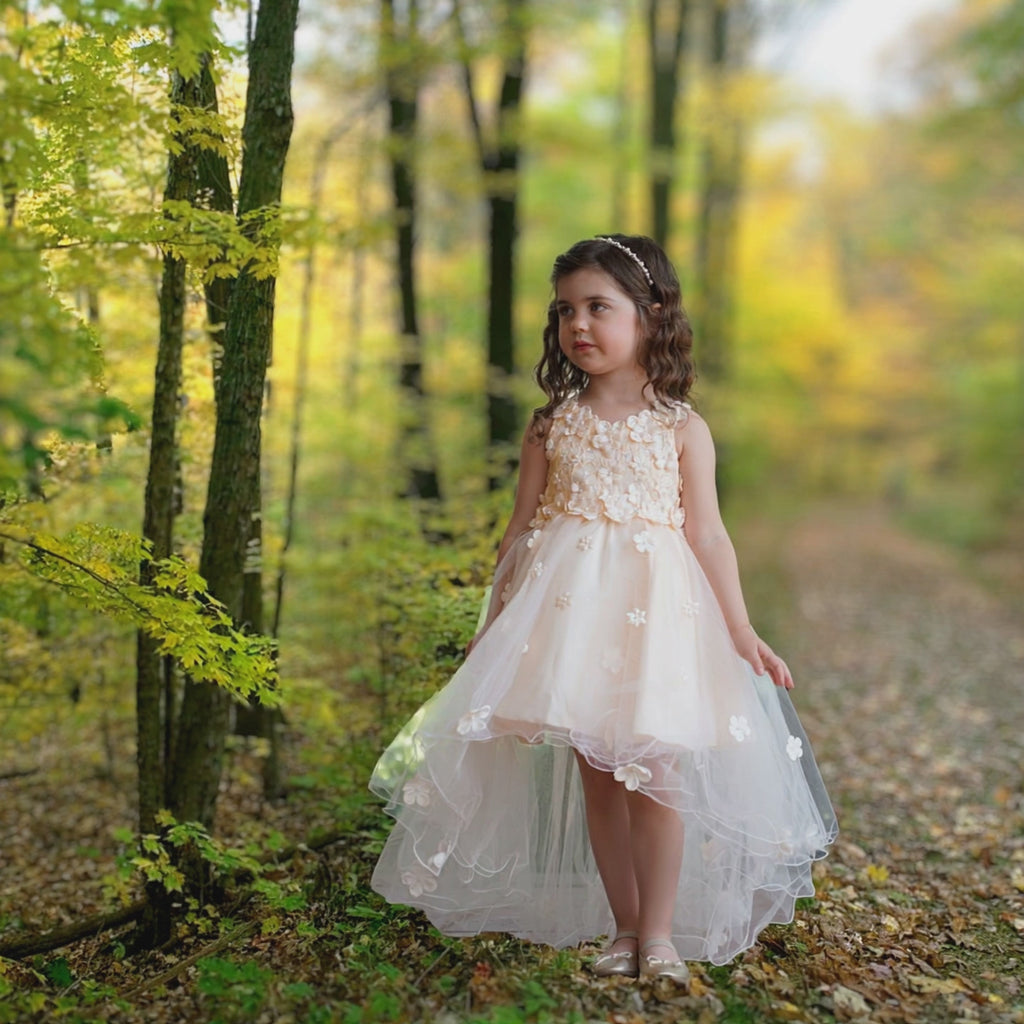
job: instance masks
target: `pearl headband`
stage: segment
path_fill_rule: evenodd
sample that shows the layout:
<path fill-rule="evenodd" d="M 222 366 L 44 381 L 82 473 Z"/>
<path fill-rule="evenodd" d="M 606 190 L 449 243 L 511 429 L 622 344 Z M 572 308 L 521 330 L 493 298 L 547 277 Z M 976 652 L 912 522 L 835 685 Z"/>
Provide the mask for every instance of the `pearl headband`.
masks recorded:
<path fill-rule="evenodd" d="M 635 262 L 642 272 L 649 286 L 653 287 L 654 283 L 653 278 L 648 268 L 645 264 L 635 252 L 615 239 L 597 235 L 598 239 L 610 244 L 626 254 Z"/>

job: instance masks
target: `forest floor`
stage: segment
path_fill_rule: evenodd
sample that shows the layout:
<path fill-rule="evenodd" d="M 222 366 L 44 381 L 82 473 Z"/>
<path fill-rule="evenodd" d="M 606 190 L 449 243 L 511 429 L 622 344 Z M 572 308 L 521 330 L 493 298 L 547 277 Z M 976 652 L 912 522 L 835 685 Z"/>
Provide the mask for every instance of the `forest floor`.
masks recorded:
<path fill-rule="evenodd" d="M 1024 634 L 1020 601 L 1024 580 L 1019 551 L 974 560 L 905 533 L 878 510 L 826 508 L 789 522 L 755 524 L 737 534 L 751 606 L 761 610 L 762 630 L 789 660 L 799 684 L 793 696 L 840 817 L 840 836 L 829 858 L 815 866 L 817 898 L 800 902 L 794 924 L 768 928 L 755 947 L 726 967 L 693 966 L 693 989 L 684 996 L 669 984 L 593 978 L 585 968 L 592 950 L 556 952 L 492 934 L 458 941 L 437 935 L 418 913 L 384 905 L 366 885 L 385 828 L 378 808 L 362 799 L 359 769 L 332 785 L 352 790 L 349 803 L 327 800 L 314 773 L 301 776 L 284 808 L 271 808 L 256 799 L 256 772 L 240 752 L 224 789 L 222 830 L 240 832 L 251 818 L 296 838 L 347 813 L 348 835 L 319 852 L 301 851 L 280 864 L 280 875 L 296 877 L 301 898 L 272 907 L 255 900 L 163 952 L 132 956 L 109 934 L 23 962 L 1 961 L 0 1020 L 289 1022 L 592 1022 L 877 1022 L 881 1024 L 1024 1023 Z M 67 775 L 66 770 L 0 782 L 0 933 L 101 909 L 114 825 L 131 826 L 130 779 Z"/>

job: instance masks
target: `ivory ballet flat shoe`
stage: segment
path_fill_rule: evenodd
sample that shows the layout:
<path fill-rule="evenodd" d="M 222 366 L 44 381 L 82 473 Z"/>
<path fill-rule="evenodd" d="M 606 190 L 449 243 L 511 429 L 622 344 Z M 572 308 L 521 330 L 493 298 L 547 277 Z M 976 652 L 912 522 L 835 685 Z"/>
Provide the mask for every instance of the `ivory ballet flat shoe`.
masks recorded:
<path fill-rule="evenodd" d="M 598 956 L 591 965 L 592 974 L 599 977 L 621 976 L 633 978 L 638 977 L 637 960 L 637 952 L 630 950 L 616 952 L 606 952 Z M 624 931 L 617 934 L 610 944 L 610 946 L 623 939 L 636 939 L 638 934 L 634 931 Z"/>
<path fill-rule="evenodd" d="M 677 958 L 672 960 L 646 954 L 647 949 L 658 946 L 674 949 L 671 940 L 661 939 L 652 939 L 643 943 L 640 950 L 639 976 L 653 978 L 667 978 L 680 985 L 689 986 L 690 974 L 686 964 Z"/>

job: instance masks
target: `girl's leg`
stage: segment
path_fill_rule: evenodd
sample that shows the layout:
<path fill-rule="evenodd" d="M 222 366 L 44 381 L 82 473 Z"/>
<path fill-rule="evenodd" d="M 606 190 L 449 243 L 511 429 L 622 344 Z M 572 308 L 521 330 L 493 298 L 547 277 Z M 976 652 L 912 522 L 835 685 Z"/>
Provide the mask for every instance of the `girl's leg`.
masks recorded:
<path fill-rule="evenodd" d="M 595 768 L 589 764 L 583 756 L 576 752 L 585 799 L 588 832 L 595 859 L 610 905 L 619 932 L 636 930 L 638 926 L 638 889 L 633 867 L 633 851 L 630 839 L 630 818 L 623 785 L 614 780 L 612 773 Z M 634 938 L 609 947 L 612 952 L 633 948 Z"/>
<path fill-rule="evenodd" d="M 666 939 L 666 944 L 647 950 L 650 954 L 666 959 L 675 959 L 675 952 L 671 942 L 673 916 L 682 861 L 684 833 L 682 821 L 676 811 L 638 792 L 625 793 L 628 812 L 632 859 L 638 894 L 638 928 L 641 945 L 653 939 Z"/>

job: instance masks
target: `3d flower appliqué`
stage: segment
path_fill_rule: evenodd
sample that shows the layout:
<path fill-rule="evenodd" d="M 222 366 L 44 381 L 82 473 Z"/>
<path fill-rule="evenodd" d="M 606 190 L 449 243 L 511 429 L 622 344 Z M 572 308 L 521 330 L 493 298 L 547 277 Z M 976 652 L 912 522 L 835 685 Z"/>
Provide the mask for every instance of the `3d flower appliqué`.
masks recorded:
<path fill-rule="evenodd" d="M 796 852 L 796 845 L 793 840 L 792 829 L 788 828 L 783 828 L 779 842 L 778 840 L 776 859 L 782 860 L 791 856 Z"/>
<path fill-rule="evenodd" d="M 513 586 L 510 580 L 505 585 L 500 594 L 500 600 L 506 604 L 511 597 L 513 592 Z"/>
<path fill-rule="evenodd" d="M 434 892 L 437 886 L 436 879 L 428 872 L 420 870 L 402 872 L 400 877 L 403 884 L 408 888 L 411 895 L 416 899 L 426 893 Z"/>
<path fill-rule="evenodd" d="M 632 415 L 627 418 L 625 422 L 631 439 L 638 442 L 650 441 L 651 433 L 646 419 L 641 415 Z"/>
<path fill-rule="evenodd" d="M 649 783 L 652 778 L 652 772 L 644 766 L 638 763 L 630 763 L 630 764 L 616 768 L 613 775 L 615 780 L 623 783 L 626 789 L 630 791 L 636 791 L 641 784 Z"/>
<path fill-rule="evenodd" d="M 531 577 L 538 580 L 544 571 L 544 563 L 541 561 L 537 561 L 530 570 Z"/>
<path fill-rule="evenodd" d="M 646 611 L 639 608 L 635 608 L 627 613 L 627 619 L 630 624 L 638 628 L 646 624 Z"/>
<path fill-rule="evenodd" d="M 407 805 L 425 807 L 429 806 L 431 802 L 431 784 L 421 777 L 415 775 L 403 786 L 403 800 Z"/>
<path fill-rule="evenodd" d="M 737 742 L 742 742 L 751 735 L 752 730 L 748 721 L 744 715 L 730 717 L 729 730 L 731 734 Z"/>
<path fill-rule="evenodd" d="M 532 549 L 540 536 L 542 532 L 538 529 L 535 529 L 527 540 L 526 545 L 527 548 Z"/>
<path fill-rule="evenodd" d="M 649 531 L 645 530 L 633 536 L 633 542 L 638 552 L 642 553 L 649 553 L 655 549 L 655 545 L 653 537 Z"/>
<path fill-rule="evenodd" d="M 690 617 L 694 617 L 699 613 L 700 607 L 700 602 L 688 600 L 681 605 L 681 610 L 683 614 Z"/>
<path fill-rule="evenodd" d="M 611 438 L 609 434 L 607 425 L 603 422 L 599 422 L 596 427 L 590 442 L 596 450 L 603 451 L 607 451 L 611 446 Z"/>
<path fill-rule="evenodd" d="M 592 537 L 588 536 L 581 536 L 577 541 L 576 546 L 579 551 L 584 552 L 591 550 L 593 543 Z"/>
<path fill-rule="evenodd" d="M 803 751 L 802 740 L 798 737 L 791 735 L 787 739 L 786 750 L 787 754 L 791 760 L 795 761 L 803 757 Z"/>
<path fill-rule="evenodd" d="M 555 601 L 556 608 L 563 610 L 571 606 L 572 601 L 572 597 L 570 593 L 566 592 L 558 595 Z"/>
<path fill-rule="evenodd" d="M 459 718 L 456 729 L 459 735 L 466 736 L 486 731 L 488 719 L 491 713 L 491 708 L 488 704 L 484 706 L 467 712 Z"/>
<path fill-rule="evenodd" d="M 680 507 L 679 481 L 675 466 L 677 458 L 673 423 L 683 417 L 677 407 L 644 411 L 613 424 L 600 419 L 574 396 L 555 415 L 546 441 L 549 469 L 544 493 L 538 498 L 538 508 L 529 529 L 540 527 L 562 511 L 589 520 L 603 518 L 623 523 L 639 518 L 653 524 L 665 524 L 681 530 L 684 514 Z"/>

